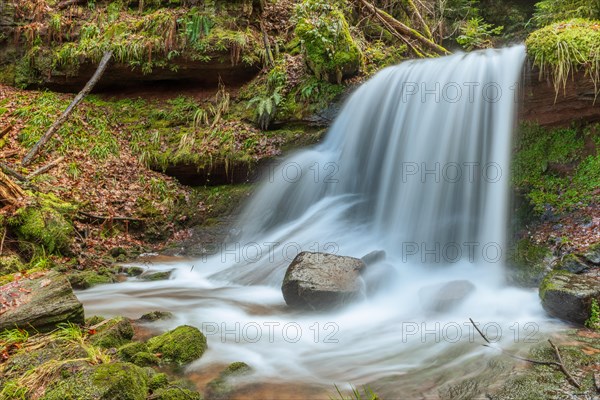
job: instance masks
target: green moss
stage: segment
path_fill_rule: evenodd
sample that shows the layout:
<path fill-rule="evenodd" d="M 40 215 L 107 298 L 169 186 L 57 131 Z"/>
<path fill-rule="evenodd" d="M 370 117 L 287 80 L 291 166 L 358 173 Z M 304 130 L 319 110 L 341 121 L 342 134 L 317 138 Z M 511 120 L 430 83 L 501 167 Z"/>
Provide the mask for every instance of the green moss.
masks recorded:
<path fill-rule="evenodd" d="M 556 281 L 553 277 L 559 276 L 563 276 L 568 277 L 574 275 L 567 271 L 560 270 L 556 270 L 551 272 L 545 276 L 540 285 L 539 290 L 539 297 L 544 300 L 546 293 L 550 290 L 559 290 L 562 288 L 556 285 Z"/>
<path fill-rule="evenodd" d="M 363 62 L 361 50 L 352 37 L 345 16 L 336 3 L 326 2 L 319 0 L 305 0 L 297 6 L 296 15 L 298 20 L 295 31 L 301 42 L 304 49 L 305 61 L 317 78 L 334 82 L 341 82 L 343 78 L 350 77 L 358 73 Z"/>
<path fill-rule="evenodd" d="M 132 339 L 134 332 L 132 325 L 128 319 L 121 317 L 116 317 L 98 328 L 98 332 L 90 338 L 91 343 L 97 346 L 105 348 L 118 348 L 122 346 Z"/>
<path fill-rule="evenodd" d="M 47 253 L 60 253 L 68 252 L 71 244 L 74 233 L 74 229 L 66 214 L 60 211 L 48 202 L 42 201 L 37 204 L 32 204 L 21 209 L 12 217 L 8 221 L 9 225 L 13 227 L 20 239 L 41 246 Z"/>
<path fill-rule="evenodd" d="M 169 387 L 167 388 L 160 389 L 153 394 L 153 399 L 160 400 L 202 400 L 202 396 L 198 393 L 192 391 L 188 389 L 176 387 Z"/>
<path fill-rule="evenodd" d="M 18 272 L 24 270 L 26 268 L 20 257 L 15 254 L 10 255 L 6 255 L 0 256 L 0 276 L 4 275 Z"/>
<path fill-rule="evenodd" d="M 529 286 L 537 286 L 542 279 L 548 268 L 548 259 L 551 255 L 550 251 L 547 247 L 533 243 L 528 239 L 522 239 L 511 249 L 508 255 L 508 264 L 510 268 L 509 272 L 511 281 L 520 285 Z"/>
<path fill-rule="evenodd" d="M 150 390 L 155 391 L 168 385 L 169 381 L 168 376 L 164 373 L 155 373 L 150 379 L 148 386 Z"/>
<path fill-rule="evenodd" d="M 534 64 L 540 68 L 541 72 L 551 72 L 557 94 L 561 88 L 565 88 L 568 78 L 574 71 L 583 70 L 593 82 L 598 82 L 600 78 L 600 31 L 599 27 L 600 21 L 583 19 L 573 19 L 565 21 L 558 22 L 533 32 L 526 40 L 527 51 Z"/>
<path fill-rule="evenodd" d="M 139 352 L 134 354 L 131 360 L 132 363 L 141 367 L 158 365 L 160 362 L 160 358 L 154 354 L 147 352 Z"/>
<path fill-rule="evenodd" d="M 224 369 L 217 378 L 208 383 L 206 390 L 206 397 L 212 399 L 224 399 L 229 398 L 231 393 L 234 389 L 232 385 L 231 380 L 248 374 L 252 372 L 252 368 L 243 362 L 234 362 Z"/>
<path fill-rule="evenodd" d="M 519 135 L 514 147 L 515 154 L 512 166 L 512 180 L 517 189 L 525 193 L 537 213 L 545 212 L 549 208 L 557 212 L 571 211 L 595 200 L 594 190 L 600 185 L 600 156 L 589 156 L 582 159 L 585 141 L 591 139 L 586 135 L 591 135 L 591 131 L 579 131 L 575 129 L 560 128 L 556 129 L 545 128 L 535 124 L 521 124 Z"/>
<path fill-rule="evenodd" d="M 189 363 L 201 357 L 205 351 L 207 346 L 206 337 L 195 327 L 185 325 L 148 340 L 148 347 L 151 352 L 156 353 L 161 353 L 163 361 L 175 363 L 180 365 Z"/>
<path fill-rule="evenodd" d="M 158 272 L 143 274 L 140 277 L 141 279 L 149 281 L 167 280 L 171 277 L 172 271 L 160 271 L 162 272 Z"/>
<path fill-rule="evenodd" d="M 173 318 L 173 314 L 171 312 L 161 311 L 154 311 L 149 313 L 143 314 L 140 318 L 141 321 L 153 322 L 155 321 L 169 319 Z"/>
<path fill-rule="evenodd" d="M 110 276 L 100 274 L 92 270 L 85 271 L 71 274 L 68 277 L 68 279 L 74 289 L 80 290 L 87 289 L 91 287 L 100 284 L 114 283 L 114 279 Z"/>
<path fill-rule="evenodd" d="M 577 274 L 586 271 L 589 267 L 580 257 L 574 254 L 567 254 L 562 258 L 555 268 L 556 269 L 562 270 Z"/>
<path fill-rule="evenodd" d="M 131 361 L 136 354 L 142 352 L 148 352 L 148 347 L 146 343 L 140 342 L 133 342 L 120 347 L 117 352 L 117 355 L 124 361 Z"/>
<path fill-rule="evenodd" d="M 96 316 L 98 315 L 87 318 L 86 318 L 85 322 L 86 326 L 93 326 L 105 320 L 105 318 L 101 316 Z"/>
<path fill-rule="evenodd" d="M 143 369 L 132 364 L 126 363 L 115 363 L 111 364 L 104 364 L 97 367 L 92 376 L 92 382 L 98 386 L 104 388 L 103 392 L 102 399 L 139 400 L 146 400 L 147 390 L 147 375 Z"/>

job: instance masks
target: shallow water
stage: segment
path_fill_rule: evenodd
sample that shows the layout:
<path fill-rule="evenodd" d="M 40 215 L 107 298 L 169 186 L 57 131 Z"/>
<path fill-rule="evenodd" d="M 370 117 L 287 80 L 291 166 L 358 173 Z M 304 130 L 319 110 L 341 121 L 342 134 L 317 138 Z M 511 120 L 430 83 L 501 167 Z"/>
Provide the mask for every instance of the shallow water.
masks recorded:
<path fill-rule="evenodd" d="M 148 266 L 152 269 L 176 269 L 170 281 L 146 282 L 134 279 L 118 284 L 100 286 L 78 293 L 89 315 L 124 315 L 134 318 L 155 309 L 172 311 L 176 319 L 156 323 L 157 329 L 167 330 L 183 323 L 199 327 L 208 336 L 209 348 L 203 357 L 189 366 L 187 371 L 202 383 L 205 372 L 230 362 L 244 361 L 255 368 L 249 392 L 266 399 L 272 393 L 293 398 L 323 397 L 332 384 L 394 383 L 403 387 L 405 398 L 440 396 L 439 388 L 465 376 L 484 375 L 497 352 L 481 346 L 482 341 L 468 320 L 473 318 L 488 337 L 503 347 L 523 351 L 556 327 L 543 314 L 536 291 L 505 286 L 504 265 L 511 142 L 518 96 L 518 83 L 525 54 L 523 45 L 507 49 L 461 54 L 428 61 L 411 61 L 382 71 L 352 94 L 322 145 L 293 154 L 277 167 L 267 172 L 261 188 L 249 203 L 225 245 L 213 257 L 169 263 L 158 259 Z M 344 309 L 323 313 L 302 313 L 286 309 L 280 288 L 287 265 L 299 251 L 321 251 L 357 257 L 382 248 L 387 254 L 385 261 L 368 267 L 379 287 L 378 293 Z M 475 288 L 464 300 L 442 312 L 436 312 L 428 302 L 440 293 L 437 285 L 467 279 Z M 300 396 L 297 385 L 308 391 Z"/>

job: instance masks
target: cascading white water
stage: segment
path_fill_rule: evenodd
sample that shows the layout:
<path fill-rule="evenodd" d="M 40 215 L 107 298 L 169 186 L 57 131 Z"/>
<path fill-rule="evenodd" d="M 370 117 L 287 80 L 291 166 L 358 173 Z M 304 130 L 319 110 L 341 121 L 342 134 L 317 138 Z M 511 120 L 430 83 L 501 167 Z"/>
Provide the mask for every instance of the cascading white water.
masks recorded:
<path fill-rule="evenodd" d="M 200 326 L 208 336 L 210 351 L 190 368 L 198 370 L 212 363 L 244 360 L 256 368 L 254 379 L 329 383 L 342 381 L 363 382 L 390 375 L 402 375 L 413 371 L 451 368 L 458 361 L 474 357 L 484 350 L 475 344 L 468 317 L 488 324 L 501 342 L 520 341 L 532 335 L 543 319 L 536 293 L 504 286 L 502 262 L 506 235 L 510 151 L 518 94 L 518 84 L 525 55 L 524 46 L 462 54 L 430 60 L 410 61 L 383 70 L 355 91 L 346 103 L 322 144 L 292 155 L 271 171 L 242 214 L 236 238 L 225 244 L 218 255 L 181 264 L 172 280 L 150 283 L 131 280 L 122 284 L 103 286 L 79 293 L 88 313 L 137 315 L 141 312 L 159 308 L 175 312 L 176 320 L 162 322 L 164 328 L 184 323 Z M 358 257 L 378 248 L 387 252 L 388 284 L 374 296 L 345 309 L 322 314 L 299 314 L 285 309 L 280 287 L 287 265 L 300 250 L 333 252 Z M 470 280 L 476 289 L 464 302 L 444 313 L 433 313 L 423 304 L 422 293 L 433 293 L 431 286 L 459 279 Z M 461 351 L 448 360 L 443 354 L 459 347 Z"/>

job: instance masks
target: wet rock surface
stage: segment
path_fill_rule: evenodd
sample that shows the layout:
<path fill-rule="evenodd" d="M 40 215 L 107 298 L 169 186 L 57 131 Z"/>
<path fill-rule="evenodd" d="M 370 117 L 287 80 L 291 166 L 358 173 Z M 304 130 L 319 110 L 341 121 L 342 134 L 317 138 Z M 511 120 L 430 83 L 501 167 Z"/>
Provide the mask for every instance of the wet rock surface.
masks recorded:
<path fill-rule="evenodd" d="M 0 289 L 2 301 L 2 306 L 0 310 L 0 331 L 17 327 L 27 330 L 35 330 L 41 332 L 46 332 L 55 329 L 58 324 L 69 322 L 80 324 L 84 323 L 84 308 L 74 294 L 71 286 L 66 278 L 55 272 L 51 272 L 32 279 L 26 278 L 5 285 Z"/>
<path fill-rule="evenodd" d="M 282 286 L 282 290 L 285 301 L 290 307 L 298 309 L 320 310 L 340 307 L 364 296 L 364 282 L 360 275 L 361 271 L 365 268 L 365 263 L 360 259 L 323 253 L 302 252 L 296 256 L 288 268 Z"/>

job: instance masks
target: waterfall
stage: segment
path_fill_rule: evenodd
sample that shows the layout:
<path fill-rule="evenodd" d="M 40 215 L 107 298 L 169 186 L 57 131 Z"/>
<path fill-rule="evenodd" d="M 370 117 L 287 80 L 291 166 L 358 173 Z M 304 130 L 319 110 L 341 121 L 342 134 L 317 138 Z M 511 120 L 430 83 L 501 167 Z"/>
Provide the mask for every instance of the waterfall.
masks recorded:
<path fill-rule="evenodd" d="M 352 94 L 336 119 L 322 144 L 291 156 L 270 170 L 258 192 L 245 208 L 239 227 L 242 235 L 235 242 L 246 255 L 246 266 L 237 265 L 217 276 L 245 284 L 262 283 L 280 284 L 291 254 L 296 249 L 327 251 L 361 256 L 360 252 L 379 248 L 407 263 L 442 264 L 469 261 L 480 266 L 486 263 L 500 263 L 505 251 L 510 152 L 518 97 L 518 85 L 525 54 L 523 45 L 507 49 L 468 53 L 435 59 L 410 61 L 382 70 Z"/>
<path fill-rule="evenodd" d="M 520 75 L 526 52 L 523 45 L 500 50 L 487 50 L 433 59 L 409 61 L 380 71 L 350 96 L 321 144 L 290 155 L 265 172 L 262 183 L 245 208 L 235 230 L 216 256 L 151 268 L 177 269 L 172 280 L 152 282 L 130 281 L 121 284 L 101 286 L 79 293 L 88 313 L 136 315 L 157 308 L 173 311 L 175 319 L 161 323 L 165 329 L 186 323 L 201 328 L 207 336 L 210 350 L 189 368 L 200 371 L 211 365 L 243 360 L 255 368 L 254 382 L 299 382 L 329 386 L 334 382 L 363 383 L 394 376 L 407 399 L 422 391 L 415 379 L 445 382 L 452 378 L 484 371 L 488 349 L 478 345 L 469 317 L 479 322 L 487 334 L 506 348 L 535 341 L 545 319 L 535 291 L 509 287 L 505 284 L 503 266 L 508 215 L 509 165 Z M 280 288 L 286 268 L 300 250 L 325 252 L 360 257 L 373 250 L 385 250 L 387 257 L 382 266 L 384 286 L 372 296 L 343 309 L 322 313 L 298 313 L 285 308 Z M 436 288 L 456 280 L 468 280 L 473 290 L 465 301 L 442 311 L 430 311 L 422 297 L 436 294 Z"/>

